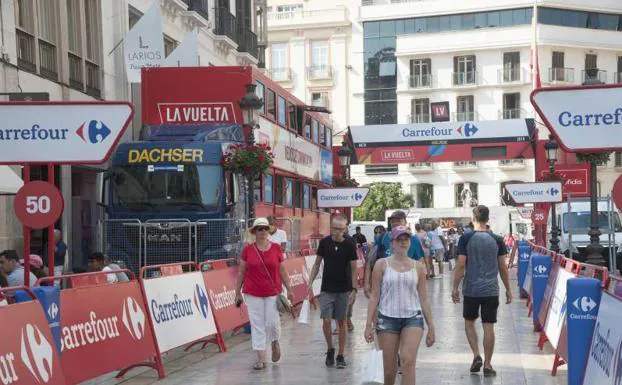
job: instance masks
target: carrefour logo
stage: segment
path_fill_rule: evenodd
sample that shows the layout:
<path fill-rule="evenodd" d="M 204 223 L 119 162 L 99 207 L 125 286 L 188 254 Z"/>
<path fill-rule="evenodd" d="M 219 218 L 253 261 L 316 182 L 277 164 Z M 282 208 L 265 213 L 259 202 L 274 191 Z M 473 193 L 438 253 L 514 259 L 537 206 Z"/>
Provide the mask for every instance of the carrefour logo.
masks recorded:
<path fill-rule="evenodd" d="M 26 324 L 21 333 L 21 358 L 23 363 L 35 379 L 37 383 L 47 383 L 52 379 L 53 357 L 53 348 L 36 325 Z"/>
<path fill-rule="evenodd" d="M 467 123 L 462 126 L 461 126 L 456 130 L 460 135 L 464 135 L 465 137 L 469 137 L 473 136 L 478 132 L 478 128 L 472 123 Z"/>
<path fill-rule="evenodd" d="M 52 302 L 48 308 L 47 311 L 47 313 L 50 319 L 52 320 L 56 319 L 57 316 L 59 312 L 59 309 L 56 303 L 54 302 Z"/>
<path fill-rule="evenodd" d="M 76 132 L 79 137 L 85 142 L 89 142 L 95 144 L 103 142 L 111 133 L 111 131 L 102 121 L 91 120 L 88 124 L 86 135 L 85 138 L 85 128 L 86 122 L 82 123 Z"/>
<path fill-rule="evenodd" d="M 135 298 L 129 297 L 123 302 L 122 319 L 123 323 L 132 338 L 137 341 L 141 340 L 145 334 L 145 315 Z"/>
<path fill-rule="evenodd" d="M 195 305 L 204 319 L 207 319 L 209 312 L 209 304 L 207 295 L 204 290 L 197 284 L 195 284 L 195 288 L 194 301 Z"/>

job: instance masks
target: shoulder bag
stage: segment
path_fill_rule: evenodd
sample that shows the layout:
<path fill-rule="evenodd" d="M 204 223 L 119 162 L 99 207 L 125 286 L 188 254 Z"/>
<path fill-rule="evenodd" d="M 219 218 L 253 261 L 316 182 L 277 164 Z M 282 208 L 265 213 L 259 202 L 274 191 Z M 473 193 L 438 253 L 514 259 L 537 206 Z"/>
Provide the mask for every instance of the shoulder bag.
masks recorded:
<path fill-rule="evenodd" d="M 268 277 L 276 291 L 278 292 L 276 302 L 277 310 L 282 314 L 291 312 L 291 304 L 287 297 L 282 294 L 282 290 L 278 289 L 272 277 L 269 272 L 265 263 L 263 257 L 256 244 L 253 244 L 255 250 L 261 262 Z"/>

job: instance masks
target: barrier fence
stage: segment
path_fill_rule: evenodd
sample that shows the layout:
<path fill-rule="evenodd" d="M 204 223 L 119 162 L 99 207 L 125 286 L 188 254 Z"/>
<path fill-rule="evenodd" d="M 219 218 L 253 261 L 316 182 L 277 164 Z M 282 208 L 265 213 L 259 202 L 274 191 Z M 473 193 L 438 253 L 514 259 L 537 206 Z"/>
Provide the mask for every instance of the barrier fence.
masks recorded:
<path fill-rule="evenodd" d="M 161 356 L 172 349 L 183 347 L 187 350 L 196 345 L 216 344 L 222 352 L 226 351 L 224 333 L 235 333 L 249 323 L 247 306 L 235 307 L 235 287 L 239 271 L 236 258 L 200 262 L 183 262 L 141 267 L 138 278 L 129 270 L 64 275 L 39 279 L 33 291 L 23 287 L 0 288 L 0 295 L 10 292 L 11 303 L 0 307 L 0 316 L 4 326 L 0 332 L 0 379 L 2 384 L 35 383 L 74 385 L 117 370 L 118 379 L 134 368 L 144 366 L 155 369 L 160 379 L 166 376 Z M 295 318 L 298 307 L 308 298 L 315 305 L 321 282 L 321 270 L 313 284 L 313 294 L 308 293 L 309 275 L 316 259 L 315 250 L 308 249 L 302 252 L 290 252 L 283 264 L 294 298 L 291 315 Z M 108 275 L 125 272 L 129 278 L 128 282 L 108 283 Z M 363 254 L 358 252 L 357 276 L 362 270 Z M 49 284 L 53 280 L 64 280 L 63 290 Z M 21 352 L 25 350 L 31 353 L 25 356 Z M 362 274 L 357 279 L 362 282 Z"/>

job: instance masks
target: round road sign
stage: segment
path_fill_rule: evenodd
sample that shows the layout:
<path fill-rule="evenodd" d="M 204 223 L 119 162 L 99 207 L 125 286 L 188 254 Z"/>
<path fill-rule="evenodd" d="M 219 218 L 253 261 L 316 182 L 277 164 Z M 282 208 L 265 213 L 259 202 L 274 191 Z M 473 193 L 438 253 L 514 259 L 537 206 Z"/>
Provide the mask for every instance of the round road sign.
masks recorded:
<path fill-rule="evenodd" d="M 619 211 L 622 207 L 622 175 L 617 178 L 617 179 L 614 184 L 612 191 L 612 198 L 614 203 Z"/>
<path fill-rule="evenodd" d="M 16 215 L 22 224 L 33 229 L 41 229 L 54 224 L 62 214 L 64 204 L 61 193 L 53 184 L 43 181 L 35 181 L 24 184 L 17 192 L 14 202 L 14 207 Z"/>

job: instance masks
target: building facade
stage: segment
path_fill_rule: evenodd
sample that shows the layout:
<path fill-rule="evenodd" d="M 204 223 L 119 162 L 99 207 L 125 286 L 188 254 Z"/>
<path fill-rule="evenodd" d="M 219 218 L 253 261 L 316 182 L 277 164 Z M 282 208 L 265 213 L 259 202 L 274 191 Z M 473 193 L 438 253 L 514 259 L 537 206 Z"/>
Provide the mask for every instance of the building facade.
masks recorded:
<path fill-rule="evenodd" d="M 129 100 L 136 106 L 133 127 L 127 130 L 123 140 L 137 139 L 140 128 L 140 85 L 127 82 L 122 41 L 127 32 L 155 2 L 148 0 L 99 1 L 94 0 L 2 0 L 0 13 L 2 49 L 0 87 L 5 98 L 22 98 L 29 93 L 43 93 L 43 98 L 55 101 L 98 100 Z M 200 65 L 256 65 L 262 60 L 261 47 L 264 43 L 256 34 L 264 22 L 265 6 L 253 0 L 156 0 L 161 8 L 166 55 L 170 54 L 191 30 L 198 30 L 198 52 Z M 98 223 L 103 217 L 103 211 L 99 204 L 106 165 L 96 166 L 56 166 L 56 182 L 64 197 L 64 214 L 55 227 L 61 228 L 73 266 L 85 264 L 89 253 L 97 251 Z M 13 196 L 2 196 L 0 200 L 0 209 L 3 215 L 0 224 L 0 247 L 23 250 L 22 229 L 13 212 Z M 33 231 L 32 251 L 39 254 L 43 243 L 47 238 L 43 231 Z M 47 179 L 46 167 L 32 167 L 31 179 Z"/>
<path fill-rule="evenodd" d="M 359 18 L 353 26 L 352 61 L 355 72 L 362 75 L 352 84 L 352 125 L 421 123 L 430 122 L 430 103 L 448 101 L 451 121 L 467 121 L 497 120 L 502 131 L 504 119 L 535 118 L 535 113 L 528 99 L 533 88 L 530 64 L 532 39 L 534 35 L 532 24 L 533 1 L 507 0 L 481 0 L 468 2 L 363 0 L 359 10 Z M 589 1 L 585 0 L 557 1 L 538 0 L 538 21 L 535 33 L 539 57 L 539 71 L 543 87 L 597 82 L 610 83 L 622 81 L 622 3 L 614 0 Z M 512 181 L 533 181 L 535 171 L 534 160 L 518 159 L 506 161 L 468 161 L 452 163 L 428 163 L 389 165 L 360 165 L 352 167 L 352 176 L 363 184 L 381 180 L 402 183 L 404 192 L 413 194 L 416 207 L 427 208 L 464 207 L 464 189 L 469 188 L 473 202 L 500 207 L 503 184 Z M 600 167 L 598 176 L 601 196 L 609 194 L 622 165 L 622 157 L 617 153 L 607 166 Z M 545 126 L 535 119 L 540 139 L 547 139 L 548 133 Z M 573 156 L 560 155 L 560 163 L 573 162 Z"/>

